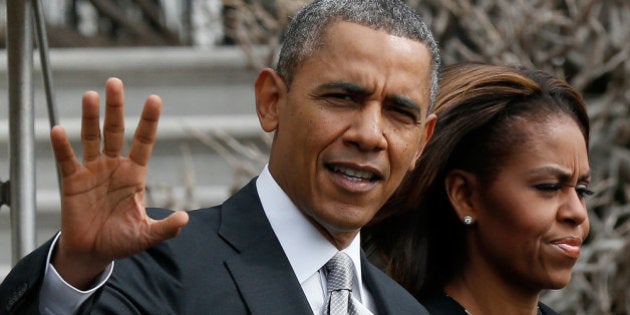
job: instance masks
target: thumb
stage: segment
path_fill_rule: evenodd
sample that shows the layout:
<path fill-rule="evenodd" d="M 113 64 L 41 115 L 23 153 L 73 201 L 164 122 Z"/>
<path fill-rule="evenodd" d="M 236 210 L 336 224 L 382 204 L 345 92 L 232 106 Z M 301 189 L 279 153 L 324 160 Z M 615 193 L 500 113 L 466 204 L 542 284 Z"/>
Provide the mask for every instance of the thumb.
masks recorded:
<path fill-rule="evenodd" d="M 151 228 L 153 236 L 156 242 L 159 242 L 177 236 L 180 232 L 182 227 L 188 223 L 189 219 L 188 213 L 184 211 L 176 211 L 167 217 L 161 220 L 156 221 L 152 224 L 152 228 Z"/>

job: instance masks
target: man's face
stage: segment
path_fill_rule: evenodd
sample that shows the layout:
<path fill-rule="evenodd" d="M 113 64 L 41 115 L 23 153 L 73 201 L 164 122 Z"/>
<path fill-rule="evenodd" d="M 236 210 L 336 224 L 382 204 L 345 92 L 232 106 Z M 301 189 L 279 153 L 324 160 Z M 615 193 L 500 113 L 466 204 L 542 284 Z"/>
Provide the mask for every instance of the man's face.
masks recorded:
<path fill-rule="evenodd" d="M 281 84 L 273 101 L 274 115 L 261 117 L 263 128 L 268 131 L 275 130 L 269 167 L 274 178 L 297 206 L 337 247 L 343 247 L 371 219 L 399 185 L 406 172 L 412 169 L 433 129 L 435 115 L 428 118 L 426 114 L 430 99 L 431 56 L 425 44 L 349 22 L 336 22 L 329 27 L 322 47 L 298 68 L 289 89 Z M 264 102 L 257 98 L 257 108 Z"/>

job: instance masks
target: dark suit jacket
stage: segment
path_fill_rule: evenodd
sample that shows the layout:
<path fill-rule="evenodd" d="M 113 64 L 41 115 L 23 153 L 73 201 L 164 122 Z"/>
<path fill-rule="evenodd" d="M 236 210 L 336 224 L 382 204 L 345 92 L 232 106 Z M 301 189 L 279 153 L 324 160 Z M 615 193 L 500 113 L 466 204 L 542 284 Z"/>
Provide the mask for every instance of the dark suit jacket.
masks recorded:
<path fill-rule="evenodd" d="M 159 244 L 137 255 L 116 261 L 112 277 L 94 296 L 83 305 L 82 311 L 87 313 L 150 314 L 312 314 L 311 309 L 298 281 L 264 213 L 258 197 L 254 180 L 219 207 L 190 211 L 190 220 L 179 236 Z M 39 290 L 45 265 L 49 242 L 25 258 L 12 270 L 0 287 L 0 312 L 5 313 L 33 312 L 37 307 Z M 366 260 L 363 254 L 362 261 L 363 281 L 373 296 L 379 314 L 428 314 L 424 308 L 407 292 Z M 171 211 L 159 209 L 147 209 L 152 217 L 165 217 Z"/>

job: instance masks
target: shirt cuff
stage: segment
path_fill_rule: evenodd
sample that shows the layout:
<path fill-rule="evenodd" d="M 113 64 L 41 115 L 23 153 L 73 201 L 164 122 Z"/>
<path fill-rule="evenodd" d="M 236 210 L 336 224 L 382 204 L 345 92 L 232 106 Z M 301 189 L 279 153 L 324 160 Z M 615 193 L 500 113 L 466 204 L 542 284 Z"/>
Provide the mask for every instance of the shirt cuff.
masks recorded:
<path fill-rule="evenodd" d="M 52 254 L 61 233 L 58 233 L 55 237 L 49 250 L 46 262 L 46 268 L 43 283 L 40 292 L 39 309 L 42 314 L 74 314 L 86 300 L 107 282 L 111 275 L 114 265 L 114 261 L 94 280 L 94 286 L 86 291 L 80 290 L 65 282 L 50 262 Z"/>

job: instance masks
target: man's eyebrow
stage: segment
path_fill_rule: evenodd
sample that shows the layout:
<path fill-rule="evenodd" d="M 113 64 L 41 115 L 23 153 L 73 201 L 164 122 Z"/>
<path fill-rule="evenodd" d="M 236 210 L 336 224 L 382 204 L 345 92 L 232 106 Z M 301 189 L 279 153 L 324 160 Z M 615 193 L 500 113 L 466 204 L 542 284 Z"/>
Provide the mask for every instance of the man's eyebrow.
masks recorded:
<path fill-rule="evenodd" d="M 354 83 L 341 81 L 342 82 L 332 82 L 323 84 L 316 88 L 320 91 L 339 89 L 355 95 L 365 96 L 369 95 L 373 92 Z"/>
<path fill-rule="evenodd" d="M 404 107 L 417 112 L 421 112 L 421 108 L 420 107 L 417 103 L 410 99 L 406 97 L 394 95 L 388 97 L 388 100 L 398 106 Z"/>
<path fill-rule="evenodd" d="M 367 96 L 373 93 L 372 91 L 358 85 L 354 83 L 341 81 L 342 82 L 333 82 L 324 84 L 318 87 L 317 90 L 323 91 L 321 90 L 339 89 L 343 90 L 354 95 Z M 421 110 L 420 106 L 412 100 L 406 97 L 395 95 L 386 97 L 389 101 L 398 106 L 404 107 L 414 111 L 420 112 Z"/>

